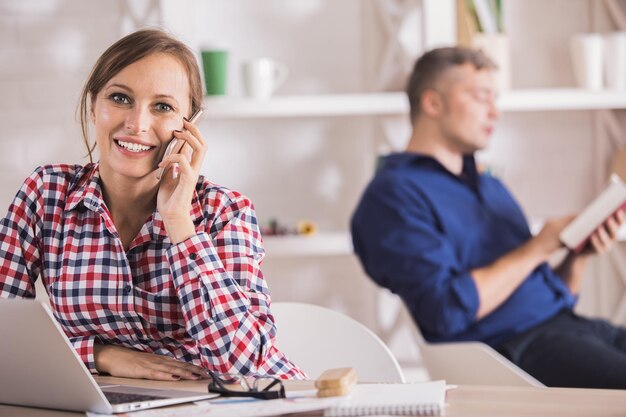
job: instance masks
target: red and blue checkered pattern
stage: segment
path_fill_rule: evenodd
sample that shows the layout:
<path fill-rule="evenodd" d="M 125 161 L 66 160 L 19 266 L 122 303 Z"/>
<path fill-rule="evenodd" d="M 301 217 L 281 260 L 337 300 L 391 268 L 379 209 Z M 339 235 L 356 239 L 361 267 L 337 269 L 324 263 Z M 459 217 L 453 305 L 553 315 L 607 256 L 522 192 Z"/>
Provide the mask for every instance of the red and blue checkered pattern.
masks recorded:
<path fill-rule="evenodd" d="M 168 356 L 196 364 L 219 373 L 271 375 L 287 378 L 301 378 L 306 376 L 274 346 L 275 327 L 269 307 L 270 297 L 260 266 L 264 253 L 252 202 L 240 194 L 216 185 L 200 177 L 193 200 L 191 215 L 198 234 L 174 246 L 169 240 L 159 213 L 155 210 L 126 251 L 103 200 L 97 163 L 84 166 L 52 165 L 39 168 L 25 181 L 0 225 L 0 297 L 35 297 L 34 282 L 40 275 L 48 291 L 54 314 L 88 368 L 94 373 L 93 346 L 95 340 Z"/>

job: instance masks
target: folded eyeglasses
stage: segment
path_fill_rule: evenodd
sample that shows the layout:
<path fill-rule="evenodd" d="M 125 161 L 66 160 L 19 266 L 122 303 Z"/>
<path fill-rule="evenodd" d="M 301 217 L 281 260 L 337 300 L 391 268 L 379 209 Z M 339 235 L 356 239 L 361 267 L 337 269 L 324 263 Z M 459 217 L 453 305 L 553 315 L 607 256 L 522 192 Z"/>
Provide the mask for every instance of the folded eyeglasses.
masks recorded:
<path fill-rule="evenodd" d="M 273 399 L 285 398 L 285 389 L 281 380 L 275 377 L 259 376 L 249 376 L 226 374 L 220 374 L 210 371 L 209 372 L 211 380 L 208 385 L 208 391 L 214 393 L 218 393 L 224 396 L 235 397 L 249 397 L 266 400 Z"/>

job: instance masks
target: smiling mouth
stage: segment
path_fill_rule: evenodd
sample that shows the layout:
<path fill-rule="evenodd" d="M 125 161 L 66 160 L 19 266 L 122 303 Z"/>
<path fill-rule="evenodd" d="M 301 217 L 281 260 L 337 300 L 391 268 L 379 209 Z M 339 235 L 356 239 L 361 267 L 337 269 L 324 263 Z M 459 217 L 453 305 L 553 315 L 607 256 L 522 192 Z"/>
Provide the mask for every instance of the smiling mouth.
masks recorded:
<path fill-rule="evenodd" d="M 148 151 L 154 148 L 153 146 L 142 145 L 140 144 L 122 141 L 120 140 L 114 140 L 117 146 L 118 146 L 128 151 L 136 153 L 139 153 Z"/>

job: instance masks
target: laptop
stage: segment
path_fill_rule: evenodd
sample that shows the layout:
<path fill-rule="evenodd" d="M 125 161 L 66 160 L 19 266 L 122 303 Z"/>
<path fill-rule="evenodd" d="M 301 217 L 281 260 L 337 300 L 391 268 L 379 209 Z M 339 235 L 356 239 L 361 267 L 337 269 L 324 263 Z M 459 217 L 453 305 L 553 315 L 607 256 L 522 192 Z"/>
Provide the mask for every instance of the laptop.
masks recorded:
<path fill-rule="evenodd" d="M 146 388 L 121 385 L 99 386 L 75 351 L 48 307 L 35 300 L 25 299 L 0 299 L 0 404 L 5 404 L 106 414 L 126 412 L 218 397 L 219 394 Z"/>

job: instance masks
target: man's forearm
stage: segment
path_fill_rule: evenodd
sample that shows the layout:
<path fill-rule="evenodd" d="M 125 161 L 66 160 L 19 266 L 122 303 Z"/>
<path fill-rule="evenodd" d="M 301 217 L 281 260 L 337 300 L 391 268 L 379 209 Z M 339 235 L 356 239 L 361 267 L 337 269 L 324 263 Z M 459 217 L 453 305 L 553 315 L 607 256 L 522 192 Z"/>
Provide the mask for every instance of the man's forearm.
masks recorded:
<path fill-rule="evenodd" d="M 479 298 L 479 307 L 476 318 L 481 319 L 501 305 L 539 264 L 546 261 L 552 250 L 535 237 L 518 248 L 501 257 L 491 264 L 471 271 L 472 276 L 475 282 Z"/>
<path fill-rule="evenodd" d="M 581 289 L 583 276 L 588 263 L 589 258 L 589 254 L 574 254 L 573 252 L 569 252 L 567 256 L 564 260 L 554 271 L 564 282 L 572 293 L 573 294 L 579 294 Z"/>

